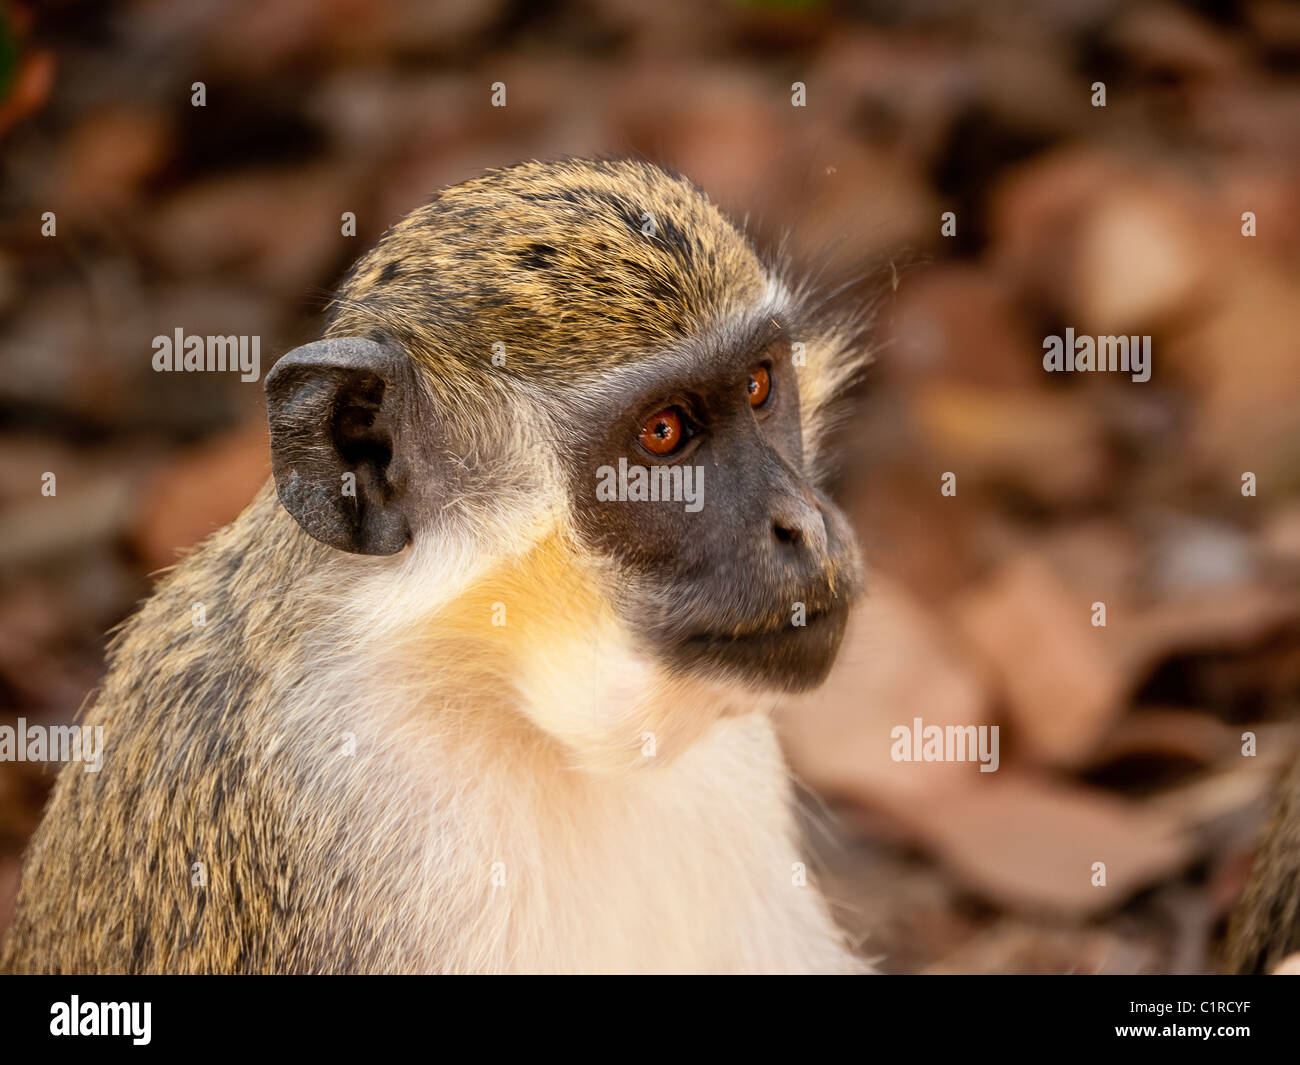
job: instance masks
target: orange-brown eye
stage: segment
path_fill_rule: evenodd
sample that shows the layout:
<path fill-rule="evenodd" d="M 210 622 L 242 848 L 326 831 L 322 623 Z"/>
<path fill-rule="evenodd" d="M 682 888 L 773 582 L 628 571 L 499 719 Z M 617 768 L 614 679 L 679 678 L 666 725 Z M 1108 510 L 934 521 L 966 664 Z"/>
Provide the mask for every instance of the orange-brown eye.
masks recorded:
<path fill-rule="evenodd" d="M 682 418 L 675 408 L 665 408 L 652 415 L 644 424 L 639 433 L 639 441 L 646 450 L 657 455 L 666 455 L 672 453 L 681 445 L 684 436 Z"/>
<path fill-rule="evenodd" d="M 756 408 L 762 406 L 768 398 L 771 390 L 770 370 L 763 366 L 757 366 L 750 370 L 747 386 L 750 406 Z"/>

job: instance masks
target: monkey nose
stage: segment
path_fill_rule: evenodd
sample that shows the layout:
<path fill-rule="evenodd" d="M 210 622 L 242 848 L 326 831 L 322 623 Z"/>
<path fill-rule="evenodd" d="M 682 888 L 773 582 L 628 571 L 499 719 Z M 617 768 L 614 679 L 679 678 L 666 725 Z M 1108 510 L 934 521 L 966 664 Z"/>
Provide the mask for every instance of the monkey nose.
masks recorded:
<path fill-rule="evenodd" d="M 786 498 L 774 510 L 772 516 L 772 534 L 780 550 L 806 553 L 819 563 L 828 561 L 828 537 L 825 520 L 819 508 L 801 498 Z"/>

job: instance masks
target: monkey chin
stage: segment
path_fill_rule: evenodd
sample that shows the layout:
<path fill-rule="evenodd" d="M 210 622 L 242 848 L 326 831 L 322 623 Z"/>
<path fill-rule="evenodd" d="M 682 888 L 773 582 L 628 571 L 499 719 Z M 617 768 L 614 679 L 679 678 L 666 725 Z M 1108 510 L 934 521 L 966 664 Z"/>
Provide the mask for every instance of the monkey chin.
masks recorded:
<path fill-rule="evenodd" d="M 705 633 L 681 638 L 650 653 L 632 643 L 592 664 L 580 688 L 561 691 L 549 684 L 532 691 L 524 702 L 529 717 L 563 745 L 565 765 L 599 775 L 650 771 L 670 765 L 727 720 L 755 714 L 768 715 L 776 709 L 783 694 L 806 691 L 821 684 L 829 673 L 844 635 L 849 613 L 848 605 L 840 601 L 830 608 L 810 611 L 803 625 L 757 625 L 723 635 Z"/>
<path fill-rule="evenodd" d="M 675 647 L 677 660 L 686 671 L 696 676 L 738 686 L 750 692 L 798 693 L 814 689 L 824 682 L 832 667 L 845 633 L 849 612 L 846 605 L 837 605 L 832 608 L 810 612 L 802 625 L 784 624 L 722 633 L 705 631 L 689 636 Z"/>

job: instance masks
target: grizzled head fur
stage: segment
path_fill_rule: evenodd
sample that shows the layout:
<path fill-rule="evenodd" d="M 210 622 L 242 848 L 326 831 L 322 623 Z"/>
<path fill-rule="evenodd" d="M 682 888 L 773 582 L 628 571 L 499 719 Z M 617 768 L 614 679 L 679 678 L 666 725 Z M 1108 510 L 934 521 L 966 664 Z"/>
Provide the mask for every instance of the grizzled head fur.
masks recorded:
<path fill-rule="evenodd" d="M 383 327 L 436 376 L 467 374 L 476 379 L 522 376 L 538 381 L 566 383 L 662 349 L 760 299 L 770 281 L 749 244 L 698 188 L 683 178 L 644 163 L 628 161 L 569 161 L 557 163 L 528 162 L 449 188 L 391 228 L 357 264 L 343 286 L 330 333 L 338 336 Z M 505 345 L 505 363 L 493 366 L 493 344 Z"/>

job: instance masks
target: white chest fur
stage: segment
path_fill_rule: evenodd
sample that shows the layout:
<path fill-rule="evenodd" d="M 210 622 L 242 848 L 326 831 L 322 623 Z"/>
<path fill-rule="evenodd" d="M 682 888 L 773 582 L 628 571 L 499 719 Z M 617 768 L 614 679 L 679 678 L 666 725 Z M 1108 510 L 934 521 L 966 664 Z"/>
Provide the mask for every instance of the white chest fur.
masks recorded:
<path fill-rule="evenodd" d="M 425 971 L 484 972 L 828 972 L 854 969 L 816 886 L 796 874 L 801 854 L 789 807 L 789 782 L 770 721 L 762 714 L 725 719 L 671 764 L 617 775 L 501 761 L 498 744 L 472 745 L 455 753 L 458 764 L 475 766 L 471 777 L 451 783 L 436 772 L 451 752 L 432 750 L 421 756 L 422 772 L 406 785 L 428 788 L 431 817 L 422 825 L 405 817 L 379 831 L 411 834 L 421 842 L 391 888 L 401 896 L 407 956 L 401 967 Z"/>

